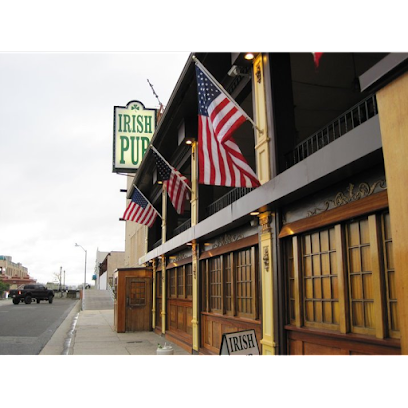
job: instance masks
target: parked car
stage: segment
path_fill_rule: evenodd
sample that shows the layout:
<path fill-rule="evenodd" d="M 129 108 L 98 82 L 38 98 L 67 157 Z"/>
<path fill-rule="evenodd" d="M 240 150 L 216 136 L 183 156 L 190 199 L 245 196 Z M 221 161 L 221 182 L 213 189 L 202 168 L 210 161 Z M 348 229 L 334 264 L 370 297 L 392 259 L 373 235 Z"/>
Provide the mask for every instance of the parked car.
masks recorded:
<path fill-rule="evenodd" d="M 10 290 L 9 297 L 13 299 L 13 304 L 17 305 L 21 302 L 24 302 L 26 304 L 31 304 L 33 299 L 37 299 L 36 300 L 38 304 L 41 300 L 47 300 L 50 304 L 53 302 L 54 294 L 54 290 L 48 289 L 42 285 L 25 285 L 23 289 L 16 289 Z"/>

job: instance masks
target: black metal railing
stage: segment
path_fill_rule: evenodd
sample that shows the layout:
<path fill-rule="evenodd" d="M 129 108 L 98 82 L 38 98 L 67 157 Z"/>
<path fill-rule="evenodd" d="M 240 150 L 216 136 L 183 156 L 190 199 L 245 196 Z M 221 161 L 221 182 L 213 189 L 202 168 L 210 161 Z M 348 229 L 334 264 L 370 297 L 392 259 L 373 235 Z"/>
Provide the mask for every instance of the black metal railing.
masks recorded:
<path fill-rule="evenodd" d="M 157 248 L 158 247 L 162 244 L 162 239 L 160 239 L 155 243 L 153 245 L 153 249 Z"/>
<path fill-rule="evenodd" d="M 206 208 L 206 216 L 210 216 L 231 204 L 247 194 L 253 190 L 253 188 L 235 188 L 219 199 L 214 202 Z"/>
<path fill-rule="evenodd" d="M 286 169 L 301 161 L 358 126 L 378 114 L 377 104 L 375 95 L 371 95 L 348 110 L 329 124 L 296 146 L 294 150 L 285 156 L 286 164 Z"/>
<path fill-rule="evenodd" d="M 174 230 L 173 236 L 174 236 L 178 235 L 191 227 L 191 219 L 189 219 L 183 223 L 176 228 Z"/>

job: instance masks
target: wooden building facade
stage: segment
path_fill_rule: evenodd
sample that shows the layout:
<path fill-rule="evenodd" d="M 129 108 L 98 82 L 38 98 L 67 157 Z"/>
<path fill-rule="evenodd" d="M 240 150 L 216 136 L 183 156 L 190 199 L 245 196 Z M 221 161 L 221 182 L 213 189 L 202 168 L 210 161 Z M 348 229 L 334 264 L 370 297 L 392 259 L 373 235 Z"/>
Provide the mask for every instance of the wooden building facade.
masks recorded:
<path fill-rule="evenodd" d="M 256 130 L 247 121 L 233 135 L 248 163 L 257 174 L 262 186 L 256 188 L 231 188 L 198 184 L 197 141 L 197 88 L 193 58 L 189 58 L 154 134 L 151 144 L 176 168 L 191 181 L 192 193 L 183 216 L 176 213 L 158 179 L 154 157 L 149 149 L 131 184 L 137 186 L 163 216 L 163 221 L 146 230 L 146 252 L 139 260 L 139 265 L 151 265 L 153 273 L 152 329 L 180 345 L 193 354 L 218 354 L 223 333 L 254 329 L 263 355 L 310 354 L 408 354 L 406 268 L 407 252 L 404 247 L 407 218 L 402 207 L 402 178 L 396 175 L 407 173 L 406 162 L 398 154 L 397 143 L 402 152 L 408 148 L 400 130 L 407 127 L 406 74 L 408 55 L 379 53 L 324 53 L 317 68 L 312 53 L 258 53 L 249 61 L 244 53 L 196 53 L 199 59 L 257 125 Z M 385 132 L 387 136 L 387 152 L 383 149 Z M 400 129 L 395 129 L 390 118 L 400 124 Z"/>

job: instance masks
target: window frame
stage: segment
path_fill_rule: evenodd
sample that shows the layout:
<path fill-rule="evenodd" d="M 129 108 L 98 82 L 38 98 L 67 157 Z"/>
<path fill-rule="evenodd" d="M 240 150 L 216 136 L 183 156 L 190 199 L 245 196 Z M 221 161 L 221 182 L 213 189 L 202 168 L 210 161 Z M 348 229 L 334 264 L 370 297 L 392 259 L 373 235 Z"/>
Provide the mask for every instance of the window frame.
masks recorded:
<path fill-rule="evenodd" d="M 336 252 L 336 259 L 335 264 L 337 273 L 325 275 L 322 272 L 321 255 L 326 252 L 321 251 L 321 233 L 327 232 L 328 238 L 328 242 L 330 242 L 331 230 L 333 230 L 334 239 L 337 243 L 336 228 L 330 227 L 322 229 L 314 230 L 307 233 L 303 233 L 300 237 L 300 242 L 297 246 L 300 250 L 300 256 L 301 258 L 298 264 L 304 272 L 307 257 L 310 257 L 311 271 L 310 275 L 302 274 L 299 271 L 298 275 L 302 277 L 299 287 L 302 286 L 302 307 L 303 313 L 302 318 L 305 326 L 307 327 L 322 328 L 323 327 L 330 330 L 340 330 L 340 312 L 339 315 L 339 322 L 337 323 L 320 322 L 309 320 L 306 317 L 307 311 L 306 302 L 312 302 L 313 310 L 315 310 L 315 304 L 320 301 L 322 308 L 321 306 L 322 320 L 324 315 L 323 306 L 325 300 L 323 296 L 323 279 L 337 279 L 337 298 L 330 297 L 332 313 L 333 315 L 333 304 L 335 301 L 340 305 L 341 301 L 340 296 L 340 292 L 342 289 L 342 282 L 339 286 L 338 265 L 338 260 L 337 245 L 335 250 L 328 248 L 329 261 L 330 263 L 330 254 Z M 306 297 L 308 280 L 312 281 L 312 292 L 315 293 L 315 281 L 319 280 L 319 283 L 321 291 L 321 297 L 319 298 L 311 297 L 313 298 Z M 319 247 L 320 251 L 314 252 L 312 246 L 313 234 L 319 234 Z M 310 253 L 304 253 L 304 240 L 307 236 L 310 237 Z M 319 256 L 319 260 L 320 274 L 314 274 L 315 263 L 313 258 Z M 330 285 L 331 293 L 333 290 L 332 284 Z"/>
<path fill-rule="evenodd" d="M 219 315 L 256 320 L 259 318 L 258 283 L 258 266 L 257 246 L 251 246 L 238 249 L 234 251 L 224 253 L 204 259 L 200 261 L 200 267 L 202 271 L 203 280 L 202 291 L 203 296 L 202 309 L 208 313 L 213 313 Z M 237 280 L 238 254 L 245 251 L 249 251 L 250 255 L 250 264 L 249 264 L 251 280 L 250 286 L 251 298 L 251 313 L 246 313 L 239 310 L 238 299 L 238 284 Z M 211 263 L 219 260 L 220 268 L 220 283 L 216 283 L 220 286 L 220 308 L 213 307 L 211 300 L 212 289 L 211 280 Z M 227 304 L 227 269 L 231 270 L 230 277 L 231 275 L 230 290 L 230 297 L 231 306 L 229 310 Z"/>
<path fill-rule="evenodd" d="M 286 317 L 288 323 L 297 327 L 310 327 L 325 330 L 332 330 L 343 334 L 351 333 L 383 339 L 388 337 L 393 338 L 400 338 L 400 332 L 391 329 L 390 314 L 390 303 L 388 299 L 388 288 L 389 284 L 387 275 L 386 254 L 385 250 L 386 238 L 384 231 L 384 216 L 389 213 L 388 208 L 384 211 L 376 211 L 346 220 L 340 223 L 328 225 L 322 228 L 311 229 L 286 238 L 284 244 L 284 251 L 286 294 L 286 302 L 288 309 Z M 328 231 L 334 227 L 335 231 L 339 303 L 340 313 L 340 321 L 338 327 L 331 327 L 325 323 L 307 322 L 305 316 L 304 303 L 305 295 L 302 238 L 307 235 L 324 230 Z M 348 229 L 352 223 L 366 219 L 368 224 L 370 266 L 372 279 L 373 312 L 375 327 L 370 328 L 353 325 L 352 306 L 352 299 L 350 277 L 350 266 Z M 288 269 L 293 262 L 293 272 Z M 387 242 L 392 242 L 391 236 Z M 293 299 L 291 290 L 295 294 Z M 398 312 L 394 315 L 398 318 Z M 394 298 L 392 303 L 397 302 Z"/>
<path fill-rule="evenodd" d="M 192 300 L 193 294 L 193 284 L 192 263 L 187 263 L 182 265 L 176 266 L 172 266 L 166 270 L 167 282 L 167 286 L 168 290 L 167 297 L 169 299 L 175 299 L 184 300 L 182 299 Z M 188 283 L 188 276 L 192 277 L 191 278 L 191 283 Z M 180 281 L 180 276 L 182 280 L 182 285 L 179 285 Z M 187 293 L 191 291 L 191 294 Z"/>

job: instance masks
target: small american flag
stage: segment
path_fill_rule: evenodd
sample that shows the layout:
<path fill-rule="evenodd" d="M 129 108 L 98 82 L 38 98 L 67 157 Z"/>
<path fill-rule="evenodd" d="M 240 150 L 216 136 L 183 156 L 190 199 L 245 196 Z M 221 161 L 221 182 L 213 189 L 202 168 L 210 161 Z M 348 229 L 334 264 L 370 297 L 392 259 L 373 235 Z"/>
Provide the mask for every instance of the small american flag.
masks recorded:
<path fill-rule="evenodd" d="M 139 190 L 134 186 L 134 191 L 132 195 L 131 200 L 122 218 L 127 221 L 131 221 L 148 226 L 150 228 L 154 223 L 158 213 L 157 212 L 150 202 L 148 202 Z"/>
<path fill-rule="evenodd" d="M 188 182 L 187 178 L 174 168 L 167 164 L 166 162 L 157 151 L 153 150 L 155 157 L 159 176 L 166 186 L 169 197 L 172 203 L 178 214 L 183 214 L 184 210 L 185 200 L 189 198 L 189 193 Z"/>
<path fill-rule="evenodd" d="M 260 183 L 255 173 L 247 163 L 238 146 L 232 137 L 232 133 L 247 119 L 244 115 L 230 100 L 224 93 L 220 91 L 196 62 L 196 72 L 198 92 L 199 116 L 198 154 L 199 160 L 199 182 L 203 184 L 236 187 L 258 187 Z"/>

